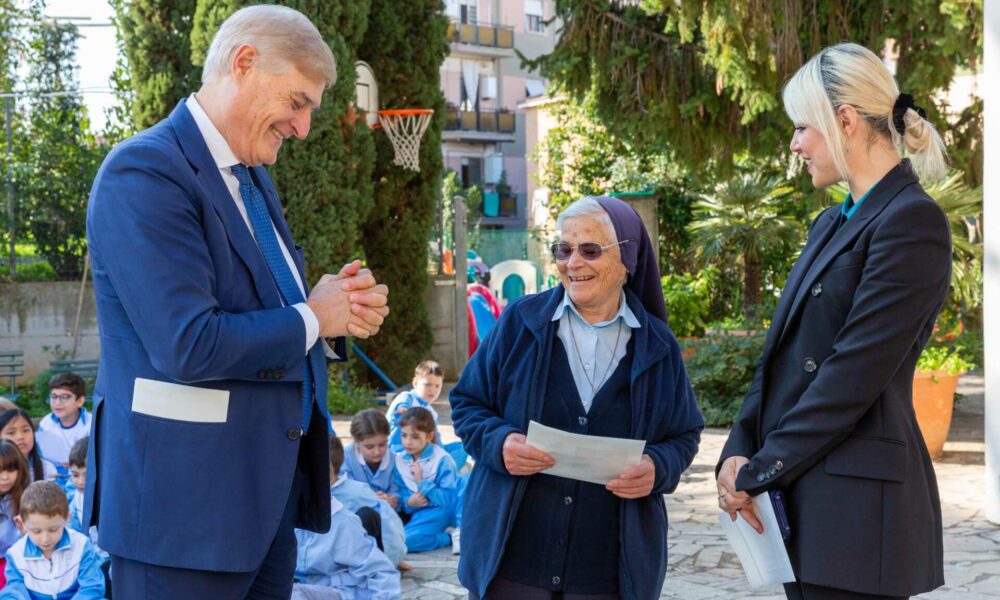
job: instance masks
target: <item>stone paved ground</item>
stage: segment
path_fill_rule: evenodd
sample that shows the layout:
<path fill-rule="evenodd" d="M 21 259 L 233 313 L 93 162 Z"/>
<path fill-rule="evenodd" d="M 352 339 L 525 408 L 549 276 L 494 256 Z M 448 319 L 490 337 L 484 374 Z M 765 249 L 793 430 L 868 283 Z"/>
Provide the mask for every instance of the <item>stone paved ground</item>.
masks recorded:
<path fill-rule="evenodd" d="M 956 407 L 955 424 L 943 457 L 935 463 L 943 509 L 946 586 L 919 597 L 924 600 L 974 600 L 1000 598 L 1000 526 L 985 522 L 981 500 L 983 487 L 982 375 L 964 377 L 959 390 L 963 397 Z M 712 428 L 703 434 L 700 451 L 675 493 L 666 498 L 670 521 L 668 573 L 661 598 L 695 600 L 753 598 L 784 599 L 780 587 L 748 591 L 738 562 L 717 525 L 716 495 L 713 476 L 715 460 L 725 439 L 726 430 Z M 468 597 L 457 578 L 457 559 L 447 548 L 433 552 L 409 555 L 406 560 L 416 568 L 402 578 L 403 599 L 448 600 Z M 454 439 L 447 403 L 443 401 L 437 408 L 441 414 L 442 436 L 448 441 Z M 347 433 L 347 422 L 336 421 L 337 432 Z"/>

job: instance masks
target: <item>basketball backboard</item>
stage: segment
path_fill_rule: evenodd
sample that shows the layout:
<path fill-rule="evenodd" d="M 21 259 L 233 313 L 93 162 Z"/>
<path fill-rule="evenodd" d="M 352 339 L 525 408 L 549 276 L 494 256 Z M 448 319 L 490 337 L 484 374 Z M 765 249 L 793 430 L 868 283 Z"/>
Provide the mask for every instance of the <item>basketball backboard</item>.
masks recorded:
<path fill-rule="evenodd" d="M 377 113 L 379 106 L 378 86 L 374 72 L 370 66 L 365 61 L 358 61 L 355 64 L 357 78 L 356 83 L 356 104 L 358 109 L 365 112 L 366 120 L 369 127 L 374 126 L 378 121 L 378 117 Z"/>

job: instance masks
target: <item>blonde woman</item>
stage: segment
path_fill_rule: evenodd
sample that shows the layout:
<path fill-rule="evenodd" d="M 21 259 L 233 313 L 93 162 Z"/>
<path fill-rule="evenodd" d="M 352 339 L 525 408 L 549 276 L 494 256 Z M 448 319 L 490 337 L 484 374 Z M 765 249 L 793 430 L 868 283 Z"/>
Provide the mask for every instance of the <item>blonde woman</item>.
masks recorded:
<path fill-rule="evenodd" d="M 825 210 L 812 224 L 806 246 L 789 275 L 769 331 L 758 371 L 718 462 L 717 477 L 720 509 L 761 528 L 749 502 L 752 496 L 780 489 L 791 529 L 786 542 L 797 581 L 785 586 L 787 598 L 807 600 L 905 598 L 943 585 L 941 516 L 935 475 L 912 410 L 911 383 L 915 366 L 948 291 L 952 247 L 945 214 L 921 187 L 917 176 L 938 177 L 944 170 L 943 141 L 908 94 L 901 94 L 892 76 L 876 54 L 856 44 L 841 44 L 821 50 L 794 75 L 784 89 L 785 110 L 795 126 L 790 149 L 801 158 L 818 189 L 846 180 L 850 191 L 842 203 Z"/>

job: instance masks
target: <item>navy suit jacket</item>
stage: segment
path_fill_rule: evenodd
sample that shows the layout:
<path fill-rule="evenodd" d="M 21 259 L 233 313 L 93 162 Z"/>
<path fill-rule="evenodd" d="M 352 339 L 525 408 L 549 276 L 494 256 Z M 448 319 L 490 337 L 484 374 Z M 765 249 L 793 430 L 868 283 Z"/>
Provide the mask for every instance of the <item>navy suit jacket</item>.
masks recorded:
<path fill-rule="evenodd" d="M 230 194 L 192 116 L 182 101 L 167 119 L 121 143 L 108 155 L 94 182 L 88 207 L 87 228 L 100 333 L 100 369 L 94 392 L 94 426 L 90 444 L 85 513 L 86 523 L 99 525 L 102 548 L 115 555 L 156 565 L 218 571 L 252 571 L 261 564 L 283 515 L 302 443 L 305 480 L 296 526 L 322 532 L 330 527 L 325 377 L 320 378 L 309 431 L 300 439 L 306 332 L 298 310 L 283 305 L 269 268 Z M 266 200 L 272 220 L 304 279 L 303 254 L 293 241 L 273 185 L 264 167 L 250 169 Z M 317 343 L 310 352 L 323 352 Z"/>
<path fill-rule="evenodd" d="M 838 228 L 840 205 L 825 210 L 814 223 L 806 245 L 789 276 L 768 333 L 760 366 L 720 457 L 719 466 L 731 455 L 751 458 L 737 478 L 737 488 L 753 495 L 773 489 L 786 490 L 792 537 L 787 547 L 798 579 L 807 583 L 876 595 L 911 596 L 943 585 L 942 524 L 935 474 L 913 412 L 911 393 L 914 368 L 948 292 L 951 260 L 949 227 L 942 209 L 923 191 L 907 160 L 886 174 L 849 220 Z"/>

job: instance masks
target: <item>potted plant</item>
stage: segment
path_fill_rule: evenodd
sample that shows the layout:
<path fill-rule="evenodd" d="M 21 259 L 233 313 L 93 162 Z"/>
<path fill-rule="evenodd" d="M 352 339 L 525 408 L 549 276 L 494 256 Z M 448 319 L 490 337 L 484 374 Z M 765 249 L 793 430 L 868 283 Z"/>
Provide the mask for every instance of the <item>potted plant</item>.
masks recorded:
<path fill-rule="evenodd" d="M 941 456 L 948 433 L 952 416 L 955 392 L 959 377 L 974 366 L 961 356 L 958 348 L 950 348 L 946 346 L 927 346 L 919 358 L 914 376 L 912 398 L 918 424 L 931 457 L 936 458 Z"/>

